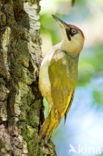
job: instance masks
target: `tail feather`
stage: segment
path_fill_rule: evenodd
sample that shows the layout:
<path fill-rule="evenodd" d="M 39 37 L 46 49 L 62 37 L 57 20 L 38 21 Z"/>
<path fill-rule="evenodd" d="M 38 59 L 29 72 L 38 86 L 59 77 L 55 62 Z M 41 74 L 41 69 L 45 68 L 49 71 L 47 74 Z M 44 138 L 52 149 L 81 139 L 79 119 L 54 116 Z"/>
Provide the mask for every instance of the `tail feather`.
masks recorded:
<path fill-rule="evenodd" d="M 40 135 L 39 133 L 40 139 L 44 138 L 48 129 L 51 118 L 51 113 L 49 113 L 46 119 L 40 129 Z"/>
<path fill-rule="evenodd" d="M 59 114 L 58 117 L 56 116 L 55 111 L 54 109 L 51 109 L 50 114 L 49 112 L 48 116 L 41 127 L 40 132 L 40 136 L 39 134 L 41 140 L 43 137 L 45 141 L 45 143 L 47 143 L 54 130 L 56 129 L 59 124 L 61 119 Z"/>

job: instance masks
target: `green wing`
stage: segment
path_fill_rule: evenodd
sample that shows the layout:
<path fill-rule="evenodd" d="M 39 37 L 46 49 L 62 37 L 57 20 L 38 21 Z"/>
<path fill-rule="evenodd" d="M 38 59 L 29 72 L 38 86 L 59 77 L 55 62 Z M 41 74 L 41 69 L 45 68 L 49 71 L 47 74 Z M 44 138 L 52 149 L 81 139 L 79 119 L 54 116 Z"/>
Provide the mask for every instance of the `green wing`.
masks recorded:
<path fill-rule="evenodd" d="M 71 79 L 73 79 L 72 76 L 73 76 L 72 71 L 70 65 L 71 67 L 71 59 L 62 51 L 56 51 L 52 59 L 48 70 L 49 76 L 51 87 L 51 94 L 53 102 L 53 106 L 56 111 L 60 114 L 60 118 L 62 118 L 71 104 L 71 101 L 75 86 L 74 80 Z"/>

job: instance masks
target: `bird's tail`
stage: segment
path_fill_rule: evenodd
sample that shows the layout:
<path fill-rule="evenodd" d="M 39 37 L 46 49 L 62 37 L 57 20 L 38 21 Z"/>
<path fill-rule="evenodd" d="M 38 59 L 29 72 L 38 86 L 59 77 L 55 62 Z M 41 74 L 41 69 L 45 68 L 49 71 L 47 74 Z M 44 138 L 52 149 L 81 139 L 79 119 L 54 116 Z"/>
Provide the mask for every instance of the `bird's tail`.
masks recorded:
<path fill-rule="evenodd" d="M 51 110 L 46 119 L 41 127 L 40 132 L 40 136 L 39 134 L 41 140 L 43 137 L 45 141 L 45 143 L 47 143 L 54 130 L 56 129 L 60 122 L 60 117 L 58 121 L 58 118 L 56 118 L 54 109 L 51 109 Z"/>

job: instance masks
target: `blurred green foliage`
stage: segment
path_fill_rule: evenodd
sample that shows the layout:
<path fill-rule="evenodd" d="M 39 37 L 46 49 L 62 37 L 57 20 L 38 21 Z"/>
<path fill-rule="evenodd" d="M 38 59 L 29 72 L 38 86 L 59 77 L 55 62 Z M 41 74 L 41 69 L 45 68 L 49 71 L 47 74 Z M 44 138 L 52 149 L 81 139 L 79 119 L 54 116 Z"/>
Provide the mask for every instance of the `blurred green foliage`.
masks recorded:
<path fill-rule="evenodd" d="M 103 49 L 103 44 L 99 44 L 94 45 L 94 47 L 90 47 L 92 48 L 86 50 L 86 52 L 85 51 L 85 50 L 83 51 L 88 54 L 86 55 L 85 53 L 85 56 L 82 56 L 79 62 L 79 80 L 78 85 L 82 85 L 82 86 L 89 82 L 93 76 L 94 77 L 95 77 L 103 71 L 103 57 L 102 53 Z"/>
<path fill-rule="evenodd" d="M 42 36 L 44 34 L 50 35 L 52 40 L 52 44 L 55 44 L 60 41 L 59 37 L 57 36 L 59 36 L 59 32 L 57 30 L 57 26 L 56 28 L 57 24 L 54 20 L 51 15 L 46 14 L 42 14 L 44 15 L 41 15 L 40 21 L 41 25 L 41 32 Z"/>

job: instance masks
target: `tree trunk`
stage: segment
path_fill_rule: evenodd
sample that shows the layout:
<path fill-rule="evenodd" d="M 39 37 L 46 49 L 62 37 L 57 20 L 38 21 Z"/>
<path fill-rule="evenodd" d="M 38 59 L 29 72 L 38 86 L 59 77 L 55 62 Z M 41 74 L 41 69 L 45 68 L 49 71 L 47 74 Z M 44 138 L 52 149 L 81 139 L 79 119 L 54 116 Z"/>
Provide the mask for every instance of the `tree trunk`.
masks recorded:
<path fill-rule="evenodd" d="M 50 141 L 49 148 L 44 146 L 43 141 L 39 144 L 39 139 L 38 132 L 39 134 L 40 125 L 43 121 L 43 112 L 42 97 L 39 91 L 38 86 L 38 76 L 39 68 L 41 60 L 41 51 L 40 44 L 41 46 L 40 34 L 39 11 L 40 9 L 39 4 L 39 0 L 0 0 L 0 156 L 44 156 L 48 155 L 55 156 L 54 146 Z"/>

